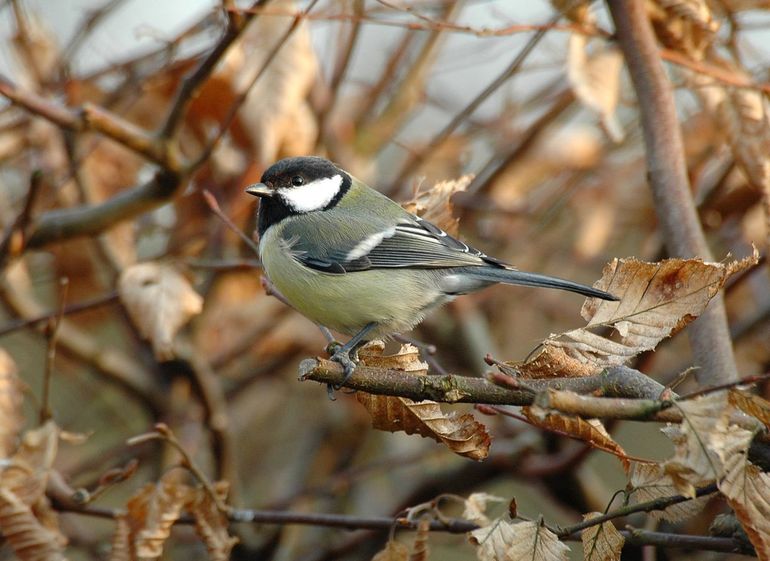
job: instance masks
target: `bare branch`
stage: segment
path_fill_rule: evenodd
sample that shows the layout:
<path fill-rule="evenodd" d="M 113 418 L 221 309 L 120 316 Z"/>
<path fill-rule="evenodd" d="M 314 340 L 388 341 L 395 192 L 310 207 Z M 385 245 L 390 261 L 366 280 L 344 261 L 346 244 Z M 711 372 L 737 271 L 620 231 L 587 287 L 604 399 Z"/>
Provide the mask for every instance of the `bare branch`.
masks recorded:
<path fill-rule="evenodd" d="M 698 256 L 708 260 L 713 259 L 700 224 L 690 189 L 680 127 L 677 118 L 672 90 L 663 70 L 655 37 L 648 18 L 643 0 L 608 0 L 610 11 L 617 28 L 618 40 L 625 57 L 638 99 L 645 141 L 648 174 L 657 213 L 669 253 L 677 258 Z M 701 383 L 708 384 L 727 382 L 738 378 L 730 339 L 723 299 L 717 294 L 706 310 L 688 331 Z"/>

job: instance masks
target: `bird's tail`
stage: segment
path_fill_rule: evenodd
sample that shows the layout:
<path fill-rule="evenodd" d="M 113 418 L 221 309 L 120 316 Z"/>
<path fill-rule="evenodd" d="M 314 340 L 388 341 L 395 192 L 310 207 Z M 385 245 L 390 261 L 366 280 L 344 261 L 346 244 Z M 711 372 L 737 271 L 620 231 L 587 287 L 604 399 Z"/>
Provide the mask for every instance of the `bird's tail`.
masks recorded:
<path fill-rule="evenodd" d="M 466 269 L 466 273 L 483 283 L 502 283 L 516 285 L 552 288 L 570 291 L 589 297 L 595 297 L 605 300 L 616 301 L 620 299 L 607 292 L 571 281 L 540 274 L 520 271 L 507 268 L 474 267 Z"/>

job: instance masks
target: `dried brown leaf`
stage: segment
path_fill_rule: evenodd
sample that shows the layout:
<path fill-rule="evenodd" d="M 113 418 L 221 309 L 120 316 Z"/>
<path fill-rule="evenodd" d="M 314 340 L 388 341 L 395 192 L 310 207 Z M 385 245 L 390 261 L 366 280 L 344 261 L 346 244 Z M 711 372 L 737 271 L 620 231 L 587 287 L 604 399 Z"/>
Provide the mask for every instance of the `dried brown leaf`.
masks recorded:
<path fill-rule="evenodd" d="M 433 439 L 445 445 L 456 454 L 476 460 L 483 460 L 488 456 L 491 439 L 484 425 L 476 420 L 470 412 L 459 416 L 455 413 L 444 413 L 437 402 L 427 401 L 415 402 L 406 398 L 367 394 L 359 391 L 356 395 L 359 402 L 363 404 L 372 417 L 372 424 L 374 428 L 391 432 L 403 431 L 407 434 L 416 434 Z"/>
<path fill-rule="evenodd" d="M 534 405 L 522 407 L 522 412 L 532 424 L 540 428 L 569 436 L 585 442 L 594 448 L 600 449 L 615 455 L 621 462 L 626 472 L 630 469 L 630 461 L 624 449 L 618 443 L 613 440 L 599 419 L 586 420 L 576 416 L 571 416 L 548 411 L 538 406 Z"/>
<path fill-rule="evenodd" d="M 18 371 L 15 363 L 11 356 L 2 348 L 0 348 L 0 458 L 8 458 L 16 449 L 20 431 L 23 427 L 24 419 L 22 408 L 23 400 L 23 385 L 18 375 Z"/>
<path fill-rule="evenodd" d="M 111 543 L 111 547 L 109 561 L 134 561 L 134 557 L 132 552 L 131 539 L 131 534 L 132 528 L 128 514 L 124 512 L 116 517 L 116 526 Z"/>
<path fill-rule="evenodd" d="M 483 492 L 477 492 L 470 495 L 464 502 L 464 509 L 462 517 L 481 526 L 486 526 L 490 524 L 490 520 L 486 514 L 487 504 L 490 502 L 506 502 L 504 498 Z"/>
<path fill-rule="evenodd" d="M 171 527 L 181 514 L 183 508 L 189 504 L 194 491 L 188 486 L 169 480 L 162 480 L 157 483 L 148 483 L 136 492 L 129 500 L 126 505 L 126 521 L 130 528 L 129 534 L 130 554 L 134 557 L 141 559 L 156 559 L 160 557 L 163 551 L 163 547 L 170 534 Z M 125 532 L 125 528 L 119 528 L 120 532 Z"/>
<path fill-rule="evenodd" d="M 239 119 L 244 133 L 252 146 L 245 146 L 261 163 L 272 162 L 283 156 L 297 156 L 312 152 L 317 132 L 317 126 L 312 112 L 307 110 L 307 95 L 318 73 L 318 63 L 313 47 L 307 23 L 301 22 L 277 52 L 270 55 L 271 51 L 293 24 L 291 18 L 255 18 L 254 23 L 247 28 L 237 43 L 230 48 L 217 69 L 215 77 L 229 84 L 233 91 L 238 94 L 245 91 L 258 73 L 264 71 L 261 77 L 250 90 L 239 112 Z M 280 8 L 291 11 L 296 9 L 295 2 L 284 2 Z M 268 55 L 272 56 L 271 64 L 267 64 Z"/>
<path fill-rule="evenodd" d="M 473 179 L 474 175 L 464 175 L 454 180 L 447 180 L 439 182 L 429 189 L 417 192 L 412 199 L 401 205 L 409 212 L 415 214 L 437 225 L 452 236 L 457 236 L 459 229 L 459 219 L 454 216 L 454 209 L 451 199 L 455 193 L 465 191 Z"/>
<path fill-rule="evenodd" d="M 373 556 L 372 561 L 407 561 L 409 557 L 409 549 L 403 544 L 394 540 L 389 540 L 387 543 L 385 548 Z"/>
<path fill-rule="evenodd" d="M 674 484 L 681 494 L 694 497 L 695 488 L 721 477 L 722 473 L 721 461 L 716 451 L 721 445 L 728 425 L 728 419 L 732 409 L 728 402 L 726 391 L 719 391 L 695 399 L 677 402 L 676 407 L 682 412 L 683 420 L 678 431 L 672 432 L 675 449 L 675 455 L 664 464 L 664 472 L 671 476 Z"/>
<path fill-rule="evenodd" d="M 630 474 L 630 494 L 636 503 L 642 503 L 666 497 L 676 496 L 680 494 L 671 477 L 664 472 L 662 465 L 633 462 Z M 696 515 L 704 508 L 709 497 L 705 496 L 696 499 L 687 501 L 670 506 L 663 510 L 654 511 L 649 514 L 654 518 L 660 518 L 672 522 L 678 522 Z"/>
<path fill-rule="evenodd" d="M 409 561 L 427 561 L 429 554 L 429 548 L 428 541 L 430 533 L 430 525 L 431 519 L 427 516 L 423 516 L 418 523 L 411 553 L 409 557 Z"/>
<path fill-rule="evenodd" d="M 163 361 L 173 357 L 172 343 L 176 334 L 183 325 L 202 310 L 202 298 L 195 291 L 185 277 L 171 265 L 154 262 L 147 262 L 128 267 L 122 272 L 118 284 L 118 292 L 133 322 L 137 327 L 141 335 L 151 341 L 156 356 Z"/>
<path fill-rule="evenodd" d="M 762 561 L 770 561 L 770 474 L 762 471 L 748 460 L 748 449 L 754 436 L 752 432 L 732 425 L 727 433 L 724 444 L 718 451 L 725 467 L 725 476 L 719 483 L 719 489 L 725 496 L 747 534 L 756 551 L 757 557 Z"/>
<path fill-rule="evenodd" d="M 756 418 L 763 423 L 766 427 L 770 427 L 770 402 L 755 394 L 745 391 L 737 389 L 731 389 L 728 393 L 728 400 L 730 404 L 736 407 L 745 413 Z"/>
<path fill-rule="evenodd" d="M 620 94 L 620 78 L 623 65 L 623 55 L 613 43 L 596 39 L 595 43 L 601 41 L 602 45 L 589 52 L 588 47 L 591 40 L 586 34 L 574 33 L 569 38 L 567 65 L 567 77 L 576 97 L 589 109 L 599 114 L 603 125 L 614 142 L 621 142 L 624 136 L 622 128 L 615 114 Z"/>
<path fill-rule="evenodd" d="M 238 538 L 228 534 L 228 520 L 225 514 L 218 509 L 216 503 L 209 493 L 204 488 L 197 488 L 195 492 L 195 497 L 190 505 L 189 510 L 195 520 L 196 531 L 206 546 L 210 559 L 214 561 L 227 561 L 234 545 L 238 542 Z M 227 497 L 229 486 L 226 482 L 218 482 L 213 485 L 219 501 L 224 501 Z"/>
<path fill-rule="evenodd" d="M 165 480 L 154 486 L 146 507 L 146 515 L 143 526 L 134 536 L 134 544 L 137 556 L 143 559 L 155 559 L 161 556 L 164 544 L 170 534 L 171 528 L 181 514 L 183 508 L 191 495 L 192 490 L 188 486 Z"/>
<path fill-rule="evenodd" d="M 382 341 L 375 340 L 369 343 L 359 351 L 359 356 L 362 363 L 369 367 L 393 370 L 399 370 L 412 373 L 427 373 L 428 369 L 428 365 L 420 359 L 419 349 L 413 345 L 409 344 L 403 344 L 397 353 L 390 355 L 384 355 L 383 352 L 385 347 Z"/>
<path fill-rule="evenodd" d="M 13 493 L 28 506 L 34 505 L 43 496 L 51 469 L 58 450 L 59 429 L 53 421 L 49 421 L 38 428 L 25 432 L 18 450 L 7 462 L 0 474 L 0 488 L 6 489 Z"/>
<path fill-rule="evenodd" d="M 720 24 L 715 20 L 706 0 L 656 0 L 646 3 L 650 14 L 651 21 L 656 33 L 663 44 L 670 48 L 683 51 L 696 60 L 701 60 L 709 47 L 713 42 Z"/>
<path fill-rule="evenodd" d="M 559 541 L 558 537 L 540 522 L 536 521 L 513 523 L 498 518 L 493 524 L 470 532 L 469 538 L 472 543 L 480 546 L 477 550 L 477 555 L 480 561 L 518 561 L 526 559 L 533 561 L 566 561 L 569 549 L 566 545 Z"/>
<path fill-rule="evenodd" d="M 0 530 L 4 538 L 13 549 L 17 557 L 22 561 L 50 561 L 65 560 L 64 547 L 66 543 L 66 539 L 58 530 L 42 524 L 38 519 L 30 506 L 13 492 L 5 487 L 0 487 Z"/>
<path fill-rule="evenodd" d="M 581 532 L 581 540 L 583 545 L 584 561 L 619 561 L 624 543 L 624 538 L 617 530 L 612 522 L 608 521 L 587 528 Z M 589 520 L 601 515 L 601 513 L 594 512 L 583 515 L 583 520 Z"/>
<path fill-rule="evenodd" d="M 596 374 L 605 368 L 622 364 L 642 352 L 654 349 L 661 340 L 675 333 L 699 316 L 729 276 L 756 263 L 756 255 L 734 263 L 707 263 L 697 259 L 670 259 L 657 263 L 648 263 L 632 259 L 616 259 L 605 267 L 602 278 L 594 285 L 621 298 L 619 302 L 600 301 L 596 299 L 588 299 L 582 308 L 582 315 L 588 322 L 587 326 L 550 337 L 541 346 L 540 350 L 523 363 L 509 363 L 525 377 L 537 378 L 587 376 Z M 616 337 L 600 335 L 593 330 L 607 327 L 614 328 Z"/>

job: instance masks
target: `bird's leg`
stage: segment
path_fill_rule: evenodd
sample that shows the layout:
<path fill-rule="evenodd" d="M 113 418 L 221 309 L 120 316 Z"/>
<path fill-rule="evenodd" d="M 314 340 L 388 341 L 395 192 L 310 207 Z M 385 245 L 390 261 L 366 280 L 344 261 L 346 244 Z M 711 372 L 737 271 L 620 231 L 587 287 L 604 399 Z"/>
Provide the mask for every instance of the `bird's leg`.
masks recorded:
<path fill-rule="evenodd" d="M 339 363 L 343 366 L 344 372 L 344 377 L 342 382 L 333 389 L 339 389 L 343 384 L 347 382 L 354 372 L 358 362 L 358 349 L 368 342 L 367 335 L 377 325 L 374 321 L 365 326 L 345 344 L 336 348 L 331 356 L 331 360 Z"/>

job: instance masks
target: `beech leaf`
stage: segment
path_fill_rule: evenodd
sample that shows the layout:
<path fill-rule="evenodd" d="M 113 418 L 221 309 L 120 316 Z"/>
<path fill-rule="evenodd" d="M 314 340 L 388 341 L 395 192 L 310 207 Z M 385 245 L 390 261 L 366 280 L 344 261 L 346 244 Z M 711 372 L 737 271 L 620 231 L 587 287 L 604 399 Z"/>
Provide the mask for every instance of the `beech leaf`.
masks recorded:
<path fill-rule="evenodd" d="M 417 402 L 404 398 L 370 394 L 359 391 L 356 395 L 359 402 L 363 404 L 372 417 L 372 424 L 374 428 L 391 432 L 403 432 L 431 438 L 445 445 L 456 454 L 476 460 L 483 460 L 488 456 L 491 439 L 484 425 L 476 420 L 471 413 L 459 415 L 455 413 L 444 413 L 438 403 L 428 400 Z"/>
<path fill-rule="evenodd" d="M 620 561 L 621 551 L 625 541 L 624 537 L 620 534 L 611 521 L 606 522 L 587 528 L 581 532 L 581 540 L 583 545 L 584 561 Z M 601 515 L 601 513 L 596 512 L 588 513 L 583 516 L 583 520 L 589 520 Z"/>
<path fill-rule="evenodd" d="M 724 263 L 709 263 L 696 259 L 669 259 L 656 263 L 649 263 L 631 259 L 615 259 L 605 267 L 602 278 L 594 285 L 619 297 L 620 301 L 616 302 L 588 299 L 582 308 L 582 316 L 589 322 L 585 327 L 552 336 L 543 343 L 538 351 L 523 363 L 506 363 L 520 372 L 523 377 L 535 378 L 589 376 L 597 374 L 605 368 L 623 364 L 640 353 L 654 349 L 661 340 L 674 334 L 699 316 L 730 275 L 756 264 L 759 255 L 755 254 L 738 262 Z M 613 328 L 614 334 L 597 333 L 598 329 Z"/>
<path fill-rule="evenodd" d="M 599 114 L 605 129 L 612 140 L 618 142 L 623 141 L 624 133 L 615 113 L 620 93 L 620 78 L 623 65 L 623 57 L 619 49 L 612 43 L 601 40 L 602 45 L 589 52 L 588 47 L 590 42 L 598 43 L 600 40 L 591 41 L 588 36 L 578 33 L 572 33 L 569 39 L 567 65 L 567 77 L 576 97 L 589 109 Z"/>
<path fill-rule="evenodd" d="M 33 511 L 32 507 L 10 490 L 4 487 L 0 487 L 0 529 L 3 537 L 8 543 L 21 561 L 55 561 L 64 560 L 64 548 L 67 539 L 56 529 L 43 525 Z"/>
<path fill-rule="evenodd" d="M 694 497 L 695 487 L 702 485 L 721 477 L 722 473 L 721 461 L 716 451 L 722 444 L 732 408 L 728 403 L 726 391 L 719 391 L 690 400 L 676 402 L 676 407 L 682 412 L 683 420 L 678 430 L 667 433 L 673 440 L 675 447 L 675 455 L 664 464 L 664 472 L 671 476 L 674 484 L 681 494 Z"/>
<path fill-rule="evenodd" d="M 642 503 L 666 497 L 676 496 L 680 494 L 671 477 L 664 472 L 663 467 L 659 464 L 652 464 L 633 462 L 630 474 L 629 492 L 635 503 Z M 696 515 L 704 508 L 709 497 L 706 496 L 669 506 L 663 510 L 652 511 L 650 515 L 654 518 L 658 518 L 673 522 L 678 522 Z"/>
<path fill-rule="evenodd" d="M 514 523 L 499 519 L 490 525 L 472 531 L 469 538 L 471 542 L 478 545 L 477 554 L 480 561 L 521 561 L 525 560 L 540 561 L 566 561 L 569 548 L 559 540 L 557 536 L 539 521 L 533 521 Z"/>
<path fill-rule="evenodd" d="M 391 539 L 387 543 L 384 549 L 375 554 L 371 561 L 407 561 L 409 558 L 409 551 L 406 545 Z"/>
<path fill-rule="evenodd" d="M 18 375 L 18 370 L 12 357 L 4 349 L 0 347 L 0 458 L 9 458 L 15 451 L 19 435 L 24 423 L 24 418 L 22 409 L 23 401 L 23 384 Z"/>
<path fill-rule="evenodd" d="M 754 436 L 752 432 L 732 425 L 727 433 L 724 446 L 719 449 L 719 454 L 724 464 L 725 476 L 718 484 L 720 490 L 725 496 L 747 534 L 756 551 L 758 558 L 762 561 L 770 560 L 770 474 L 761 470 L 748 460 L 748 449 Z"/>
<path fill-rule="evenodd" d="M 465 191 L 473 179 L 474 175 L 463 175 L 457 179 L 438 182 L 429 189 L 418 191 L 409 202 L 401 204 L 407 211 L 419 216 L 433 223 L 451 235 L 457 236 L 459 229 L 459 219 L 454 216 L 454 207 L 451 201 L 452 196 L 456 193 Z"/>
<path fill-rule="evenodd" d="M 566 435 L 588 443 L 591 447 L 603 450 L 616 456 L 621 462 L 626 472 L 630 469 L 630 461 L 624 449 L 615 441 L 611 437 L 599 419 L 591 419 L 587 420 L 577 416 L 571 416 L 549 411 L 537 405 L 522 407 L 522 412 L 533 425 L 543 429 Z"/>
<path fill-rule="evenodd" d="M 770 402 L 755 394 L 737 389 L 731 389 L 728 393 L 728 397 L 729 403 L 736 407 L 745 413 L 756 418 L 767 427 L 770 427 Z"/>
<path fill-rule="evenodd" d="M 172 343 L 177 331 L 194 316 L 202 311 L 203 299 L 192 287 L 185 277 L 171 265 L 154 262 L 147 262 L 134 265 L 125 269 L 122 273 L 118 282 L 118 293 L 131 319 L 143 337 L 151 341 L 156 357 L 161 360 L 167 360 L 173 357 Z"/>
<path fill-rule="evenodd" d="M 237 537 L 230 536 L 228 529 L 228 520 L 224 513 L 220 511 L 210 493 L 205 488 L 197 488 L 195 492 L 195 498 L 191 502 L 189 510 L 195 520 L 196 531 L 206 546 L 211 561 L 226 561 L 230 559 L 230 554 L 233 547 L 238 541 Z M 229 486 L 226 482 L 218 482 L 214 484 L 215 493 L 222 502 L 226 499 Z"/>

